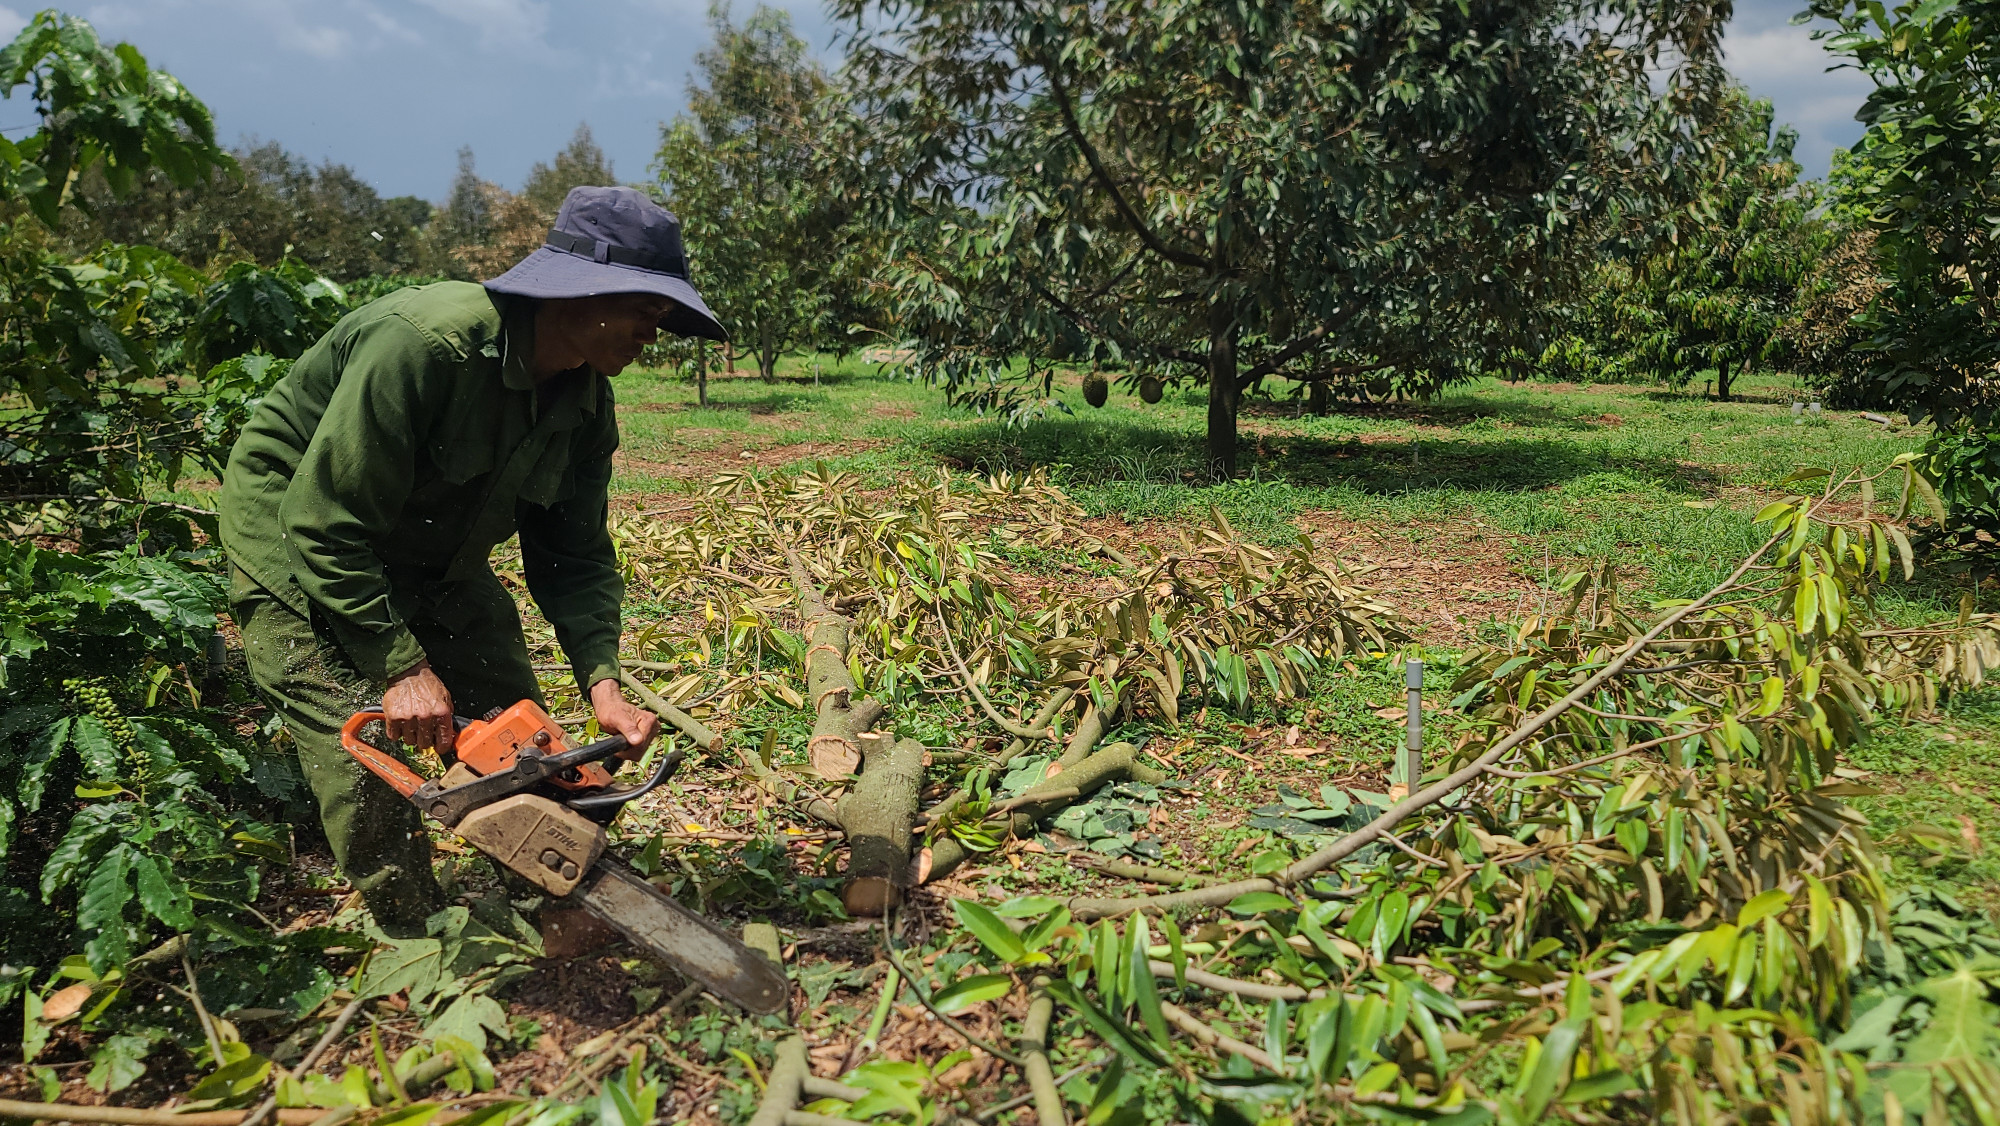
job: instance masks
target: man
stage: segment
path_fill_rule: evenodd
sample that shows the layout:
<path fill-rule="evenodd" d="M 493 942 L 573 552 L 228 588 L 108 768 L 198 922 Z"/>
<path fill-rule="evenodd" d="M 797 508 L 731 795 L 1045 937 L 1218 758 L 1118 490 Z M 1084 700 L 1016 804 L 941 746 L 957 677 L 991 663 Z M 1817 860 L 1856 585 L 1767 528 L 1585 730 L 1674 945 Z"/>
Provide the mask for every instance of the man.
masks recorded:
<path fill-rule="evenodd" d="M 658 719 L 625 701 L 617 679 L 622 583 L 607 526 L 607 489 L 618 436 L 609 381 L 663 331 L 722 340 L 727 335 L 688 281 L 677 219 L 631 188 L 579 187 L 570 193 L 544 245 L 503 275 L 482 285 L 450 282 L 399 290 L 349 314 L 303 356 L 264 399 L 233 449 L 222 490 L 220 537 L 232 564 L 232 601 L 251 675 L 291 732 L 336 860 L 383 926 L 410 931 L 443 904 L 416 808 L 343 754 L 337 733 L 348 715 L 380 699 L 390 735 L 414 746 L 451 750 L 455 715 L 472 716 L 539 695 L 514 602 L 487 565 L 492 548 L 518 532 L 528 590 L 554 629 L 603 731 L 625 735 L 633 757 L 657 734 Z"/>

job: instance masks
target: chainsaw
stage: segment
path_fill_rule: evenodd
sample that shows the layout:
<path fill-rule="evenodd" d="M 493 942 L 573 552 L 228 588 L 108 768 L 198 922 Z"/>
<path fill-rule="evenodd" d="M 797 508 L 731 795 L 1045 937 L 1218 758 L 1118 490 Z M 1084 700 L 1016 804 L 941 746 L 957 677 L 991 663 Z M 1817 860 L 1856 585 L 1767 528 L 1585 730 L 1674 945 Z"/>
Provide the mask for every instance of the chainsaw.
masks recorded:
<path fill-rule="evenodd" d="M 454 762 L 440 779 L 425 780 L 379 743 L 389 744 L 379 706 L 354 714 L 343 727 L 340 741 L 348 754 L 431 817 L 528 882 L 605 922 L 640 949 L 719 995 L 755 1012 L 779 1012 L 789 1003 L 789 986 L 781 969 L 728 932 L 666 896 L 608 851 L 605 829 L 625 805 L 664 784 L 685 759 L 680 751 L 665 754 L 644 783 L 618 788 L 602 763 L 629 745 L 621 735 L 571 749 L 564 731 L 531 699 L 474 720 L 458 719 Z"/>

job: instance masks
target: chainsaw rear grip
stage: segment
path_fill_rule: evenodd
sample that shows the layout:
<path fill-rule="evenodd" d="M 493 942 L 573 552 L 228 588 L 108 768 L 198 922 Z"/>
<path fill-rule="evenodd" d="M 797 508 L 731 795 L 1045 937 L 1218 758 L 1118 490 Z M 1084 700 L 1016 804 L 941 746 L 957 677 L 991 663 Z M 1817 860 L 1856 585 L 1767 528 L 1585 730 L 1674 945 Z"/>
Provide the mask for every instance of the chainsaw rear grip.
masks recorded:
<path fill-rule="evenodd" d="M 341 732 L 341 745 L 350 756 L 406 798 L 411 796 L 423 783 L 423 779 L 398 759 L 366 742 L 360 736 L 361 729 L 369 722 L 382 720 L 382 712 L 378 709 L 355 712 L 343 726 Z"/>

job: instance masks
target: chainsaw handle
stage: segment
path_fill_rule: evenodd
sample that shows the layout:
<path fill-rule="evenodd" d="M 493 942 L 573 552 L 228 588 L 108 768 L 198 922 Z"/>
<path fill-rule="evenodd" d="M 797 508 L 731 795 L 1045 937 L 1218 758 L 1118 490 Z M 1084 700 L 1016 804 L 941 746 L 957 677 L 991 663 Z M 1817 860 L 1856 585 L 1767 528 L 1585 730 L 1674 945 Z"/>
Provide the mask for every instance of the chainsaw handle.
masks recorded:
<path fill-rule="evenodd" d="M 410 797 L 425 781 L 400 760 L 361 739 L 360 731 L 368 722 L 380 719 L 383 711 L 378 707 L 355 712 L 342 727 L 340 735 L 341 745 L 348 755 L 405 797 Z"/>
<path fill-rule="evenodd" d="M 686 757 L 684 752 L 675 749 L 662 757 L 650 779 L 643 783 L 629 788 L 565 799 L 564 804 L 588 815 L 593 811 L 608 809 L 614 810 L 656 789 L 667 781 L 683 763 Z"/>
<path fill-rule="evenodd" d="M 603 760 L 625 750 L 630 744 L 624 735 L 610 735 L 586 746 L 543 757 L 542 761 L 551 773 L 558 773 L 563 770 Z"/>

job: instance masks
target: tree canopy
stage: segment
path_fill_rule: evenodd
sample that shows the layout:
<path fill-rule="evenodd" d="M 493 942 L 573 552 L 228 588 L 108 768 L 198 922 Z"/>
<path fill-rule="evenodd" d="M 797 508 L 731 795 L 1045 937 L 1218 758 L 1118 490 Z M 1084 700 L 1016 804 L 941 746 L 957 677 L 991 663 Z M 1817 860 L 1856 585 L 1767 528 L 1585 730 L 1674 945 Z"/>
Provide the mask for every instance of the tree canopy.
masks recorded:
<path fill-rule="evenodd" d="M 893 224 L 935 231 L 936 249 L 907 241 L 891 283 L 917 368 L 964 400 L 1017 409 L 1057 359 L 1125 363 L 1130 381 L 1149 375 L 1208 384 L 1211 472 L 1234 473 L 1238 397 L 1268 377 L 1321 382 L 1389 368 L 1406 388 L 1425 390 L 1478 373 L 1540 344 L 1553 298 L 1574 288 L 1595 244 L 1623 236 L 1704 142 L 1696 123 L 1720 84 L 1716 53 L 1723 8 L 1621 1 L 1281 4 L 1162 2 L 988 4 L 974 0 L 842 1 L 835 7 L 855 27 L 851 66 L 860 81 L 880 184 L 895 187 Z"/>
<path fill-rule="evenodd" d="M 654 168 L 669 203 L 684 219 L 690 261 L 703 272 L 700 284 L 735 339 L 755 354 L 762 375 L 773 378 L 777 357 L 807 339 L 827 340 L 825 314 L 839 303 L 835 291 L 846 276 L 848 206 L 840 189 L 837 148 L 846 101 L 822 67 L 811 59 L 785 12 L 761 5 L 739 26 L 719 4 L 709 12 L 714 43 L 696 56 L 700 75 L 689 82 L 687 111 L 664 126 Z"/>

